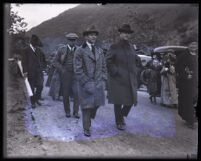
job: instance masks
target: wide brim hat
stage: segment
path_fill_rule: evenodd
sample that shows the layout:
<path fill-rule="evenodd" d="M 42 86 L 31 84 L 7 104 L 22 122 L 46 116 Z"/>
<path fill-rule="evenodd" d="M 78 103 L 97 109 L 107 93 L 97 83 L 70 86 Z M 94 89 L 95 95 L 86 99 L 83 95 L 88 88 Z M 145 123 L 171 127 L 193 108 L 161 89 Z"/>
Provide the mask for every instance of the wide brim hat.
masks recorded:
<path fill-rule="evenodd" d="M 65 36 L 67 39 L 74 39 L 74 40 L 79 38 L 77 34 L 73 33 L 66 33 Z"/>
<path fill-rule="evenodd" d="M 43 45 L 41 41 L 37 35 L 33 34 L 31 37 L 30 43 L 37 46 L 42 47 Z"/>
<path fill-rule="evenodd" d="M 94 25 L 90 27 L 89 27 L 83 32 L 83 36 L 85 36 L 89 34 L 94 33 L 98 35 L 99 33 L 95 26 Z"/>
<path fill-rule="evenodd" d="M 129 24 L 123 24 L 122 27 L 121 26 L 118 30 L 119 32 L 128 33 L 130 34 L 134 32 L 135 31 L 131 30 L 131 28 Z"/>

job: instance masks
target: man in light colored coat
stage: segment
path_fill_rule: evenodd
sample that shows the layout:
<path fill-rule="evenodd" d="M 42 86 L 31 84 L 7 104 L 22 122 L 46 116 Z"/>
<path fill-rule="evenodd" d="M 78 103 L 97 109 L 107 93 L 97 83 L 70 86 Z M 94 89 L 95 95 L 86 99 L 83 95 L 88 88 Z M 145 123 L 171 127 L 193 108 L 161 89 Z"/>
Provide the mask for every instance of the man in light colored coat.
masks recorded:
<path fill-rule="evenodd" d="M 133 32 L 128 24 L 124 24 L 118 31 L 120 32 L 120 41 L 112 45 L 111 46 L 108 52 L 106 60 L 108 75 L 108 102 L 114 104 L 115 119 L 117 127 L 120 130 L 124 130 L 125 124 L 124 117 L 128 116 L 130 110 L 133 105 L 136 106 L 137 104 L 137 72 L 136 63 L 137 59 L 136 52 L 133 46 L 129 41 L 130 36 Z"/>
<path fill-rule="evenodd" d="M 96 40 L 99 33 L 96 29 L 94 25 L 83 32 L 83 36 L 84 36 L 86 41 L 84 43 L 81 47 L 76 50 L 74 60 L 74 70 L 78 83 L 78 94 L 81 107 L 82 111 L 82 117 L 84 133 L 85 136 L 89 136 L 92 134 L 90 133 L 91 119 L 95 119 L 96 112 L 99 106 L 104 105 L 105 101 L 104 88 L 104 79 L 106 79 L 106 66 L 104 57 L 103 50 L 95 45 Z"/>

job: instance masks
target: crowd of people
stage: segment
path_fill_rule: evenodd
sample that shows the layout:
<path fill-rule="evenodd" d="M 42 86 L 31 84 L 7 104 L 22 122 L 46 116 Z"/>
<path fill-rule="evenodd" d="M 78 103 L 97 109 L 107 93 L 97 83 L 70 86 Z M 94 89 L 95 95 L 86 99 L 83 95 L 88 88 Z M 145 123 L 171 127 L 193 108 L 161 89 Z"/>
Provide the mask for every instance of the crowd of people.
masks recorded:
<path fill-rule="evenodd" d="M 119 35 L 119 41 L 111 45 L 108 51 L 104 50 L 95 44 L 100 33 L 95 26 L 91 26 L 83 31 L 84 42 L 81 46 L 77 46 L 76 43 L 79 38 L 76 33 L 69 33 L 65 34 L 66 40 L 66 44 L 60 45 L 57 51 L 49 56 L 49 61 L 47 62 L 41 49 L 42 44 L 38 36 L 32 35 L 30 42 L 21 52 L 23 71 L 23 75 L 29 81 L 33 94 L 30 98 L 32 108 L 36 108 L 36 105 L 41 106 L 41 94 L 44 82 L 43 73 L 45 67 L 47 68 L 48 78 L 45 84 L 49 89 L 49 94 L 53 100 L 60 100 L 62 95 L 63 104 L 67 119 L 72 116 L 71 115 L 70 101 L 73 101 L 73 116 L 79 120 L 80 117 L 78 113 L 80 107 L 82 114 L 83 131 L 85 136 L 90 136 L 91 119 L 95 119 L 96 113 L 100 106 L 105 105 L 105 91 L 107 88 L 107 95 L 108 102 L 114 105 L 114 112 L 117 129 L 124 130 L 126 126 L 126 123 L 123 117 L 127 117 L 132 107 L 138 104 L 137 94 L 138 86 L 137 72 L 139 64 L 139 59 L 136 50 L 130 42 L 130 38 L 133 31 L 129 24 L 124 24 L 118 29 Z M 189 86 L 181 87 L 177 87 L 176 74 L 175 66 L 177 60 L 172 50 L 161 58 L 156 55 L 152 55 L 152 59 L 148 64 L 145 74 L 148 80 L 147 90 L 150 95 L 151 102 L 156 103 L 156 97 L 160 96 L 162 105 L 178 107 L 181 117 L 193 126 L 194 120 L 192 122 L 193 112 L 196 100 L 194 96 L 188 105 L 182 102 L 186 102 L 187 96 L 185 94 L 191 89 L 186 89 L 192 85 L 189 81 L 196 76 L 195 68 L 193 68 L 194 63 L 188 65 L 186 60 L 183 64 L 185 68 L 180 67 L 188 72 L 187 85 L 189 82 Z M 195 59 L 189 57 L 188 62 L 195 61 Z M 185 79 L 180 77 L 181 81 L 184 83 Z M 197 86 L 197 82 L 193 82 L 193 86 Z M 196 87 L 191 91 L 195 94 Z M 193 53 L 197 52 L 194 48 Z M 186 115 L 186 111 L 188 111 L 188 116 Z M 191 53 L 190 49 L 187 53 Z M 190 110 L 192 113 L 192 118 L 191 115 Z"/>

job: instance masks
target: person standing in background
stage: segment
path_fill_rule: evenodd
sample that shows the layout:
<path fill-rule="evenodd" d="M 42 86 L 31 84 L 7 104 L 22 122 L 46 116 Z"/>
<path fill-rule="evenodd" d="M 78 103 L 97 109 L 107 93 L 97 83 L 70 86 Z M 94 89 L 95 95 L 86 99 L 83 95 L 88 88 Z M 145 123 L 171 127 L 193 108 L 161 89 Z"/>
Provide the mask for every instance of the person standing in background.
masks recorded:
<path fill-rule="evenodd" d="M 33 94 L 34 95 L 30 97 L 31 103 L 31 107 L 33 108 L 37 107 L 36 106 L 37 103 L 40 107 L 41 103 L 39 101 L 40 96 L 41 92 L 41 88 L 43 85 L 43 67 L 42 65 L 40 53 L 42 51 L 38 48 L 44 46 L 38 37 L 38 36 L 33 34 L 30 41 L 30 44 L 25 47 L 22 52 L 22 65 L 23 69 L 24 77 L 27 77 L 31 87 Z"/>
<path fill-rule="evenodd" d="M 77 47 L 76 44 L 76 40 L 78 39 L 78 35 L 74 33 L 69 33 L 65 35 L 67 42 L 67 44 L 60 47 L 59 48 L 57 52 L 55 63 L 55 66 L 60 73 L 61 83 L 61 87 L 63 98 L 64 110 L 65 108 L 66 116 L 67 118 L 71 117 L 70 111 L 71 113 L 70 106 L 70 102 L 69 102 L 71 91 L 73 91 L 74 102 L 73 103 L 73 115 L 75 118 L 79 118 L 78 112 L 79 110 L 79 103 L 77 95 L 77 87 L 74 72 L 73 70 L 74 66 L 73 62 L 74 56 L 75 51 Z"/>
<path fill-rule="evenodd" d="M 178 90 L 179 88 L 178 97 L 179 98 L 178 113 L 182 119 L 186 121 L 186 126 L 194 130 L 195 126 L 194 122 L 195 123 L 197 119 L 196 116 L 196 112 L 198 111 L 197 107 L 198 95 L 198 43 L 196 37 L 191 37 L 182 44 L 188 46 L 188 48 L 178 59 Z"/>

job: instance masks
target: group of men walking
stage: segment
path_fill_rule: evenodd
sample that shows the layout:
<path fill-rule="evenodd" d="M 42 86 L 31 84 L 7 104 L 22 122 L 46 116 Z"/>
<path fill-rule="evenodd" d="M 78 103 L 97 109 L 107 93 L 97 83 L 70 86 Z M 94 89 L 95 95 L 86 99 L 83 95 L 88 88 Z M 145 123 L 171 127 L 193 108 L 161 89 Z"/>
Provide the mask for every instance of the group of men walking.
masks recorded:
<path fill-rule="evenodd" d="M 133 32 L 128 24 L 124 24 L 119 30 L 120 40 L 118 43 L 112 45 L 106 57 L 104 52 L 100 47 L 96 45 L 96 42 L 99 32 L 94 25 L 88 28 L 83 32 L 84 42 L 80 47 L 76 46 L 76 40 L 78 39 L 78 35 L 74 33 L 68 33 L 66 36 L 68 44 L 60 46 L 57 52 L 54 65 L 57 70 L 60 74 L 61 84 L 61 90 L 63 97 L 63 103 L 67 118 L 71 117 L 71 113 L 69 99 L 72 90 L 74 103 L 73 112 L 74 118 L 79 118 L 78 111 L 81 106 L 83 127 L 85 136 L 90 136 L 91 119 L 95 119 L 96 113 L 100 106 L 105 105 L 105 86 L 104 82 L 108 80 L 108 101 L 114 105 L 115 122 L 119 130 L 124 130 L 126 124 L 123 118 L 129 115 L 128 114 L 132 106 L 137 106 L 137 93 L 136 62 L 136 53 L 133 45 L 129 43 L 130 36 Z M 31 104 L 32 108 L 36 108 L 36 104 L 40 105 L 38 94 L 40 90 L 39 86 L 44 82 L 39 79 L 42 78 L 41 61 L 38 53 L 43 52 L 39 49 L 42 45 L 36 35 L 32 35 L 30 44 L 24 52 L 22 62 L 25 76 L 27 76 L 34 94 L 31 98 Z M 36 43 L 31 42 L 35 38 Z"/>
<path fill-rule="evenodd" d="M 60 88 L 63 98 L 63 103 L 65 112 L 67 118 L 71 117 L 71 110 L 69 100 L 72 93 L 73 99 L 73 115 L 75 118 L 79 118 L 78 112 L 80 106 L 82 113 L 82 119 L 84 134 L 86 136 L 90 136 L 91 119 L 95 119 L 96 113 L 100 106 L 105 104 L 105 83 L 107 79 L 108 101 L 109 103 L 114 104 L 114 112 L 117 129 L 124 131 L 126 124 L 124 117 L 127 117 L 132 107 L 137 105 L 137 90 L 138 86 L 137 79 L 137 69 L 136 65 L 138 60 L 134 46 L 129 42 L 130 37 L 133 32 L 129 24 L 124 24 L 118 29 L 119 35 L 119 41 L 111 45 L 105 56 L 103 49 L 102 50 L 96 43 L 99 33 L 99 32 L 94 25 L 88 28 L 83 32 L 84 42 L 81 46 L 77 46 L 76 42 L 79 38 L 77 34 L 73 33 L 65 34 L 67 42 L 65 45 L 60 46 L 57 52 L 54 63 L 55 70 L 57 71 L 61 81 Z M 42 60 L 40 55 L 43 55 L 41 50 L 39 48 L 42 44 L 36 35 L 32 35 L 30 44 L 24 51 L 22 62 L 23 66 L 23 71 L 26 78 L 27 76 L 34 95 L 31 98 L 31 104 L 32 108 L 36 108 L 36 104 L 41 105 L 39 101 L 41 92 L 43 85 Z"/>

